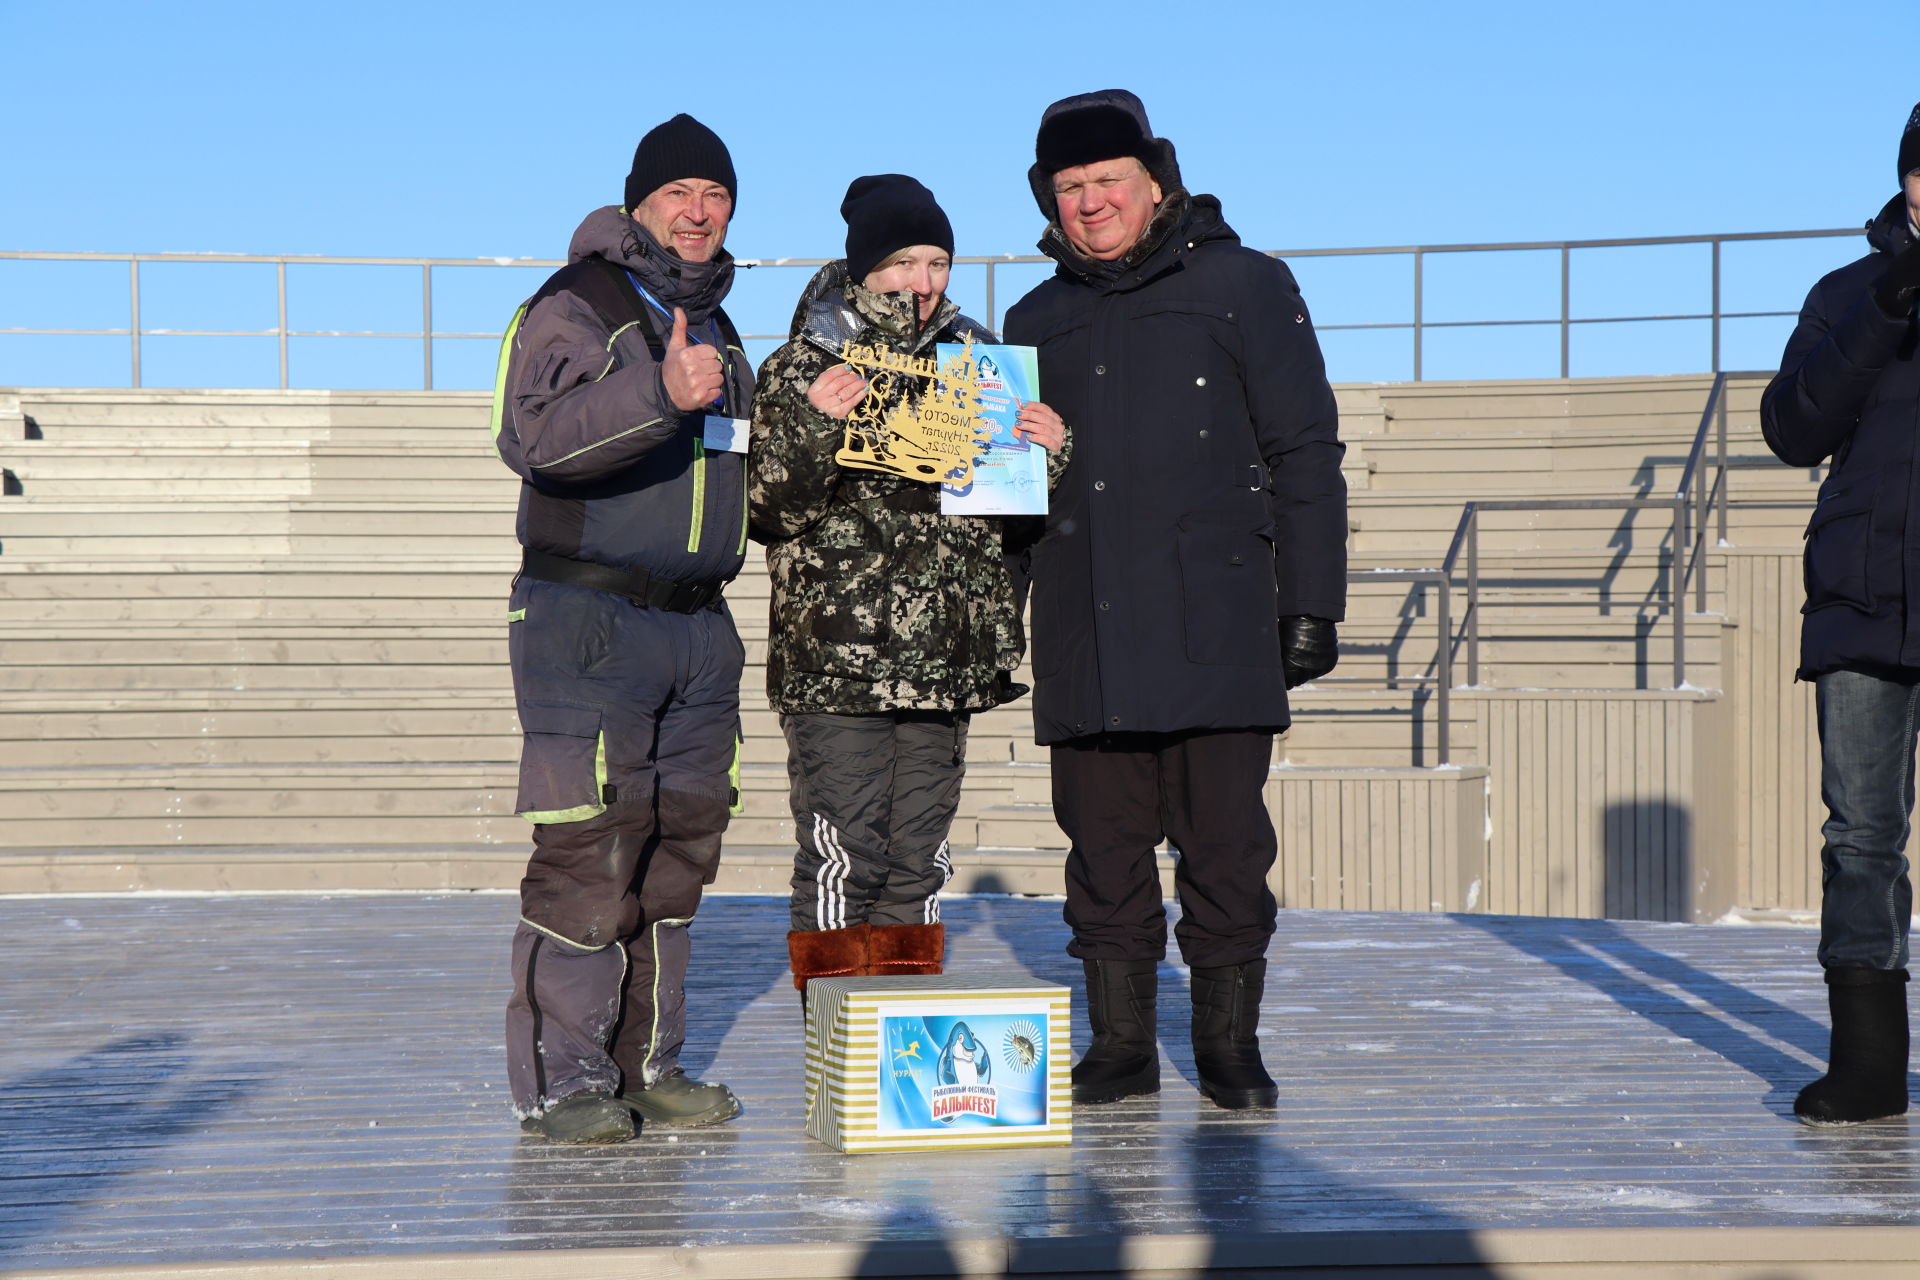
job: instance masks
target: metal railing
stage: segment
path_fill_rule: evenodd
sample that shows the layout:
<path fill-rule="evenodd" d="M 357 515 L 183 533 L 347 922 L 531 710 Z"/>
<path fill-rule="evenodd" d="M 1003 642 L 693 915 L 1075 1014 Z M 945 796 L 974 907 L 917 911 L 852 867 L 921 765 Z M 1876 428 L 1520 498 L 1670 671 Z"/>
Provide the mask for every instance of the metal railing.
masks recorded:
<path fill-rule="evenodd" d="M 1434 613 L 1436 638 L 1434 672 L 1430 675 L 1392 675 L 1381 677 L 1322 677 L 1313 683 L 1377 684 L 1390 688 L 1400 684 L 1430 685 L 1434 688 L 1436 705 L 1435 763 L 1441 767 L 1450 766 L 1451 693 L 1453 688 L 1454 652 L 1451 605 L 1452 572 L 1450 556 L 1440 569 L 1402 569 L 1384 568 L 1350 571 L 1347 575 L 1348 585 L 1385 581 L 1403 581 L 1419 586 L 1431 586 L 1436 589 L 1437 605 Z M 1420 720 L 1417 701 L 1413 717 L 1416 728 Z"/>
<path fill-rule="evenodd" d="M 1686 591 L 1690 579 L 1695 586 L 1697 610 L 1706 611 L 1707 585 L 1704 565 L 1710 508 L 1717 516 L 1719 543 L 1727 544 L 1727 383 L 1732 377 L 1767 377 L 1767 373 L 1721 371 L 1715 377 L 1675 490 L 1668 496 L 1583 499 L 1536 499 L 1479 501 L 1466 503 L 1443 569 L 1448 571 L 1457 563 L 1460 544 L 1465 541 L 1467 585 L 1463 619 L 1467 657 L 1467 684 L 1478 688 L 1480 669 L 1479 517 L 1482 512 L 1510 511 L 1666 509 L 1670 515 L 1666 601 L 1654 605 L 1669 614 L 1672 630 L 1672 689 L 1686 689 Z M 1717 447 L 1710 483 L 1702 466 L 1710 432 L 1716 435 Z"/>
<path fill-rule="evenodd" d="M 1726 312 L 1722 307 L 1722 248 L 1731 243 L 1862 236 L 1861 228 L 1687 236 L 1413 246 L 1275 252 L 1271 255 L 1290 259 L 1341 256 L 1411 255 L 1412 261 L 1413 316 L 1412 321 L 1368 324 L 1316 324 L 1317 330 L 1411 330 L 1413 342 L 1413 381 L 1423 380 L 1424 334 L 1433 329 L 1557 326 L 1559 333 L 1559 377 L 1571 377 L 1571 335 L 1575 326 L 1660 321 L 1711 321 L 1710 373 L 1721 371 L 1722 322 L 1735 319 L 1782 318 L 1797 315 L 1797 311 Z M 1572 256 L 1575 251 L 1698 244 L 1711 246 L 1710 306 L 1706 312 L 1588 317 L 1572 315 Z M 1424 319 L 1425 261 L 1431 255 L 1516 251 L 1553 251 L 1559 254 L 1559 308 L 1557 316 L 1523 319 L 1440 321 Z"/>
<path fill-rule="evenodd" d="M 1457 648 L 1466 647 L 1467 688 L 1480 688 L 1481 661 L 1479 621 L 1482 607 L 1479 546 L 1480 516 L 1484 512 L 1666 509 L 1671 517 L 1666 600 L 1657 606 L 1670 615 L 1672 632 L 1672 690 L 1686 689 L 1686 590 L 1692 582 L 1696 611 L 1705 612 L 1708 600 L 1705 564 L 1708 525 L 1716 523 L 1718 545 L 1728 545 L 1728 380 L 1769 377 L 1768 372 L 1722 371 L 1715 376 L 1674 492 L 1667 496 L 1582 499 L 1477 500 L 1466 503 L 1438 569 L 1377 569 L 1348 572 L 1349 585 L 1395 580 L 1437 588 L 1435 616 L 1436 654 L 1432 674 L 1373 677 L 1324 677 L 1320 683 L 1432 685 L 1437 697 L 1436 764 L 1450 765 L 1450 700 Z M 1465 559 L 1465 600 L 1457 633 L 1452 615 L 1451 586 Z M 1710 433 L 1716 450 L 1710 466 L 1706 464 Z"/>
<path fill-rule="evenodd" d="M 1405 257 L 1411 258 L 1411 320 L 1318 325 L 1322 332 L 1404 330 L 1411 334 L 1413 380 L 1424 378 L 1426 335 L 1435 330 L 1552 325 L 1559 329 L 1559 375 L 1571 376 L 1571 335 L 1577 326 L 1655 321 L 1708 321 L 1711 326 L 1710 370 L 1720 369 L 1723 321 L 1790 317 L 1795 311 L 1726 311 L 1722 309 L 1722 250 L 1725 244 L 1858 236 L 1858 228 L 1613 239 L 1279 250 L 1270 255 L 1290 259 Z M 530 258 L 412 258 L 170 253 L 136 254 L 0 251 L 0 260 L 125 263 L 128 269 L 129 322 L 124 326 L 103 328 L 0 327 L 0 335 L 117 336 L 129 339 L 132 386 L 142 386 L 141 343 L 145 337 L 269 337 L 278 340 L 279 387 L 289 387 L 289 344 L 292 339 L 327 338 L 409 339 L 422 343 L 421 386 L 434 389 L 433 343 L 443 339 L 499 339 L 499 332 L 442 331 L 434 329 L 436 268 L 558 268 L 561 260 Z M 1709 309 L 1690 313 L 1576 317 L 1572 312 L 1572 263 L 1574 254 L 1593 250 L 1701 244 L 1712 248 Z M 277 322 L 272 328 L 204 330 L 152 328 L 142 322 L 141 271 L 144 264 L 215 263 L 273 266 L 276 274 Z M 1427 318 L 1427 260 L 1434 255 L 1557 251 L 1560 265 L 1558 315 L 1523 319 L 1439 320 Z M 417 330 L 328 330 L 289 327 L 288 266 L 364 266 L 412 268 L 419 271 L 421 327 Z M 998 328 L 998 267 L 1046 265 L 1050 260 L 1038 255 L 957 256 L 956 267 L 984 267 L 986 324 Z M 816 268 L 829 260 L 821 258 L 738 259 L 742 268 Z M 785 341 L 786 333 L 746 333 L 748 340 Z"/>
<path fill-rule="evenodd" d="M 501 332 L 444 332 L 433 330 L 433 270 L 437 267 L 560 267 L 562 260 L 497 258 L 461 259 L 175 253 L 131 254 L 0 251 L 0 260 L 18 260 L 127 263 L 129 271 L 129 324 L 125 327 L 99 329 L 0 327 L 0 335 L 89 336 L 124 336 L 129 338 L 132 387 L 142 387 L 141 345 L 142 337 L 277 337 L 280 389 L 288 388 L 290 338 L 374 338 L 419 340 L 422 344 L 422 388 L 433 390 L 433 342 L 438 339 L 500 339 Z M 141 265 L 158 263 L 272 265 L 276 270 L 277 324 L 273 328 L 254 330 L 190 330 L 144 327 L 141 312 Z M 287 270 L 290 265 L 409 267 L 421 270 L 422 328 L 416 331 L 300 330 L 289 328 Z"/>

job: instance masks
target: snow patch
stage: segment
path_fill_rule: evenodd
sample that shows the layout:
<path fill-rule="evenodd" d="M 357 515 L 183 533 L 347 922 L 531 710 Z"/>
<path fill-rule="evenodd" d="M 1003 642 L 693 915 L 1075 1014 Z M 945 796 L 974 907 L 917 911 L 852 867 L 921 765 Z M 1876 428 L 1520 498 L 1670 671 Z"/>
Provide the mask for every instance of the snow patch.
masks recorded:
<path fill-rule="evenodd" d="M 1873 1215 L 1889 1213 L 1889 1208 L 1884 1203 L 1863 1197 L 1833 1196 L 1781 1196 L 1768 1198 L 1766 1204 L 1773 1209 L 1816 1215 Z"/>
<path fill-rule="evenodd" d="M 1618 1185 L 1611 1187 L 1588 1187 L 1544 1188 L 1534 1193 L 1537 1199 L 1564 1206 L 1593 1207 L 1648 1208 L 1672 1210 L 1706 1209 L 1712 1202 L 1709 1198 L 1655 1186 L 1639 1185 Z"/>
<path fill-rule="evenodd" d="M 1460 1004 L 1433 999 L 1408 1001 L 1408 1007 L 1452 1013 L 1477 1014 L 1493 1012 L 1489 1007 L 1467 1004 Z"/>
<path fill-rule="evenodd" d="M 1443 944 L 1431 942 L 1400 942 L 1353 938 L 1322 941 L 1295 941 L 1288 944 L 1292 947 L 1301 949 L 1326 950 L 1374 949 L 1381 950 L 1421 950 L 1432 949 Z"/>

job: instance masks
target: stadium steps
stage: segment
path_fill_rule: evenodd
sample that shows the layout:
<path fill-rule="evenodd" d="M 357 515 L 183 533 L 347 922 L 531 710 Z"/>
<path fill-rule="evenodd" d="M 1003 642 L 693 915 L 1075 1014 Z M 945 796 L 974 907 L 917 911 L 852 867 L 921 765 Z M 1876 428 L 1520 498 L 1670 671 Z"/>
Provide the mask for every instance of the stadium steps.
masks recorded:
<path fill-rule="evenodd" d="M 302 762 L 266 765 L 8 766 L 0 769 L 0 848 L 87 848 L 153 845 L 528 845 L 528 826 L 511 812 L 518 768 L 511 762 L 399 762 L 383 765 L 362 760 L 337 763 Z M 965 791 L 950 841 L 957 846 L 1049 847 L 1050 808 L 1008 817 L 1018 776 L 1045 766 L 970 763 Z M 729 840 L 751 845 L 785 845 L 793 839 L 784 764 L 742 765 L 742 811 L 729 826 Z M 999 838 L 983 841 L 978 826 L 991 811 Z"/>
<path fill-rule="evenodd" d="M 526 825 L 510 815 L 517 741 L 501 619 L 518 551 L 511 532 L 516 483 L 485 442 L 485 397 L 464 393 L 20 393 L 35 438 L 0 443 L 19 490 L 0 498 L 0 815 L 0 844 L 8 848 L 221 846 L 354 849 L 524 846 Z M 1338 388 L 1347 435 L 1355 568 L 1436 565 L 1466 499 L 1508 496 L 1606 496 L 1669 489 L 1705 396 L 1705 379 L 1649 379 L 1601 388 L 1534 384 Z M 1488 515 L 1482 542 L 1484 682 L 1506 688 L 1663 685 L 1670 624 L 1652 608 L 1665 598 L 1663 512 Z M 1296 692 L 1297 721 L 1276 759 L 1299 767 L 1368 768 L 1430 760 L 1436 706 L 1425 690 L 1327 683 Z M 1026 700 L 975 718 L 958 844 L 1050 849 L 1061 843 L 1047 803 L 1047 752 L 1031 743 L 1031 708 Z M 1340 676 L 1428 674 L 1434 657 L 1431 593 L 1399 583 L 1355 587 Z M 742 691 L 746 810 L 729 843 L 776 846 L 788 839 L 783 743 L 754 666 Z M 1816 475 L 1745 467 L 1734 474 L 1736 543 L 1761 537 L 1796 546 Z M 728 593 L 752 663 L 764 660 L 768 587 L 760 553 Z M 1696 685 L 1717 678 L 1719 618 L 1690 616 L 1689 658 Z M 1473 708 L 1456 698 L 1451 736 L 1456 764 L 1481 758 Z M 1762 450 L 1737 393 L 1733 453 Z"/>
<path fill-rule="evenodd" d="M 1713 381 L 1712 375 L 1693 374 L 1584 380 L 1543 379 L 1364 384 L 1381 409 L 1380 426 L 1387 435 L 1412 428 L 1468 434 L 1508 427 L 1537 432 L 1573 425 L 1629 429 L 1652 426 L 1692 438 Z M 1756 415 L 1766 378 L 1729 378 L 1729 413 Z M 1343 403 L 1365 403 L 1357 388 L 1336 390 Z"/>

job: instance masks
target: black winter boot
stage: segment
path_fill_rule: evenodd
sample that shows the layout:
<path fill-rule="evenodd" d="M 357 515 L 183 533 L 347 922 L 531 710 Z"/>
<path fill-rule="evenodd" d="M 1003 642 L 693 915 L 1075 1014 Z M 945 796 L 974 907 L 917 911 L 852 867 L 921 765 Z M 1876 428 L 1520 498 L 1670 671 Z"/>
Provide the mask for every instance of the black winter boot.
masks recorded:
<path fill-rule="evenodd" d="M 1908 1111 L 1909 1026 L 1905 990 L 1908 971 L 1833 966 L 1825 971 L 1832 1025 L 1828 1073 L 1801 1090 L 1794 1103 L 1795 1116 L 1812 1125 L 1847 1124 L 1895 1117 Z"/>
<path fill-rule="evenodd" d="M 1092 1040 L 1084 1056 L 1072 1067 L 1072 1097 L 1075 1104 L 1096 1105 L 1159 1092 L 1159 1067 L 1155 1025 L 1157 1006 L 1157 960 L 1083 960 Z"/>
<path fill-rule="evenodd" d="M 1200 1091 L 1225 1109 L 1271 1108 L 1277 1105 L 1277 1086 L 1264 1069 L 1257 1041 L 1257 1029 L 1267 961 L 1263 958 L 1232 966 L 1191 969 L 1192 1044 Z"/>

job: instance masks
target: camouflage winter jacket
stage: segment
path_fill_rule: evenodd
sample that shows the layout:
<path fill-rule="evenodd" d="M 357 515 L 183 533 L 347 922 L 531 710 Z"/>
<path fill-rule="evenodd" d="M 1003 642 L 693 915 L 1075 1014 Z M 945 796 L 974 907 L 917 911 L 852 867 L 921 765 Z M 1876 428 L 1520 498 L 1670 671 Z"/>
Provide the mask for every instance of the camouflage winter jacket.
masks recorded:
<path fill-rule="evenodd" d="M 844 262 L 834 262 L 816 274 L 796 308 L 790 339 L 762 365 L 752 408 L 748 493 L 752 537 L 766 544 L 772 591 L 767 667 L 768 699 L 777 712 L 867 714 L 896 709 L 981 710 L 1011 700 L 1027 690 L 1011 681 L 1025 644 L 1015 592 L 1003 556 L 1004 520 L 941 515 L 937 485 L 839 465 L 834 459 L 845 425 L 812 408 L 805 391 L 850 342 L 883 345 L 904 353 L 929 354 L 936 341 L 994 340 L 947 299 L 926 327 L 917 326 L 912 293 L 877 295 L 848 280 Z M 1050 482 L 1064 466 L 1064 451 L 1048 465 Z"/>

